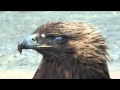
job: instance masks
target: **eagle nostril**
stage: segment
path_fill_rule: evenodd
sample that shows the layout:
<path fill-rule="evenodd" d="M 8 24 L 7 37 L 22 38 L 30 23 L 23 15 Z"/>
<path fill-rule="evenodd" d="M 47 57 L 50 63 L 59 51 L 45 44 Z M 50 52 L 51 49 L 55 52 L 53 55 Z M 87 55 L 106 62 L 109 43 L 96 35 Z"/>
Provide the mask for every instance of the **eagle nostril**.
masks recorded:
<path fill-rule="evenodd" d="M 33 37 L 32 40 L 33 41 L 35 42 L 36 41 Z"/>

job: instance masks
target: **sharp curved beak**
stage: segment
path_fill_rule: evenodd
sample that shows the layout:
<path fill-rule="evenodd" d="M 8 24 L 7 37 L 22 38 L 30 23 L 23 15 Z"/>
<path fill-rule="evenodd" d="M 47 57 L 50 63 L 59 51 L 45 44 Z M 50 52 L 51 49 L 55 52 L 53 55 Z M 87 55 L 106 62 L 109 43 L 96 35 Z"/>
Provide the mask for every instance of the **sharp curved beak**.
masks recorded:
<path fill-rule="evenodd" d="M 21 54 L 22 53 L 22 49 L 39 49 L 41 48 L 52 47 L 47 45 L 42 44 L 38 44 L 36 38 L 39 37 L 39 34 L 32 34 L 34 35 L 30 35 L 26 37 L 18 43 L 18 50 Z"/>
<path fill-rule="evenodd" d="M 18 50 L 21 54 L 22 53 L 22 49 L 35 49 L 37 47 L 37 43 L 36 40 L 37 34 L 34 34 L 26 37 L 18 43 Z"/>

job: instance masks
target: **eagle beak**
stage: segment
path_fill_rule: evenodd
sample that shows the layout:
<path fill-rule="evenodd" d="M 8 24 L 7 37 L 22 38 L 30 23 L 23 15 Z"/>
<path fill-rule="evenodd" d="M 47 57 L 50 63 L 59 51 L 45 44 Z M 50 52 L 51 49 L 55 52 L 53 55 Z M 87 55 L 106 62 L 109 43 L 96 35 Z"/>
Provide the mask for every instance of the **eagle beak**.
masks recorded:
<path fill-rule="evenodd" d="M 18 50 L 21 54 L 22 53 L 22 49 L 35 49 L 37 44 L 36 41 L 37 34 L 33 34 L 33 35 L 28 36 L 23 39 L 23 40 L 19 42 L 18 46 Z"/>
<path fill-rule="evenodd" d="M 29 36 L 28 36 L 23 39 L 23 40 L 18 43 L 18 50 L 21 54 L 22 53 L 22 49 L 39 49 L 45 47 L 50 47 L 52 46 L 40 45 L 38 44 L 36 40 L 36 39 L 38 36 L 38 34 L 34 34 Z"/>

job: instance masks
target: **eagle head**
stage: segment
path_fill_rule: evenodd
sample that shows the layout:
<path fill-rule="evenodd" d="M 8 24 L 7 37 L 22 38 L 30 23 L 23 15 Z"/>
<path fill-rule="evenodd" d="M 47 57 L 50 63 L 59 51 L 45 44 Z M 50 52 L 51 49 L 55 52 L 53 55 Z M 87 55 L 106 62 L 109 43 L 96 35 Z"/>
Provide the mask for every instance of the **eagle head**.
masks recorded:
<path fill-rule="evenodd" d="M 53 23 L 49 23 L 42 25 L 35 30 L 32 34 L 26 37 L 21 41 L 19 42 L 18 46 L 18 50 L 21 54 L 22 53 L 22 49 L 31 49 L 35 50 L 43 55 L 43 62 L 42 62 L 40 71 L 38 70 L 36 74 L 40 78 L 46 77 L 49 78 L 62 78 L 62 76 L 65 78 L 109 78 L 109 75 L 107 65 L 107 56 L 106 58 L 107 53 L 106 51 L 107 47 L 105 43 L 105 40 L 99 32 L 98 32 L 96 27 L 90 24 L 82 22 L 51 22 Z M 52 75 L 50 76 L 46 76 L 45 72 L 50 73 L 54 73 L 49 75 Z M 48 70 L 49 68 L 49 72 Z"/>
<path fill-rule="evenodd" d="M 22 53 L 22 49 L 33 49 L 44 55 L 50 56 L 63 55 L 63 56 L 66 55 L 73 54 L 76 59 L 79 55 L 80 56 L 84 58 L 86 57 L 87 58 L 94 57 L 95 54 L 99 56 L 100 56 L 101 53 L 102 55 L 106 53 L 107 46 L 105 44 L 104 38 L 102 38 L 102 36 L 97 32 L 95 27 L 90 25 L 86 23 L 80 22 L 59 22 L 55 23 L 48 23 L 37 28 L 35 32 L 23 39 L 18 45 L 18 49 L 20 53 Z"/>

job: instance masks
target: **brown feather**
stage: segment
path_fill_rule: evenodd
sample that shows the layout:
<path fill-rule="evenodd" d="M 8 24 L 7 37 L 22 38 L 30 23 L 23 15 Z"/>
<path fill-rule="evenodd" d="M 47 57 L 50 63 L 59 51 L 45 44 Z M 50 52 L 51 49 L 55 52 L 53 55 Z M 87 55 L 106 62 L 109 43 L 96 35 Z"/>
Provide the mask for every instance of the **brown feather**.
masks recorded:
<path fill-rule="evenodd" d="M 36 72 L 33 78 L 34 79 L 110 79 L 110 77 L 107 64 L 107 59 L 108 61 L 107 54 L 108 56 L 106 49 L 107 51 L 107 47 L 105 41 L 105 40 L 102 36 L 98 31 L 96 27 L 90 24 L 82 22 L 55 22 L 51 23 L 48 23 L 41 26 L 37 28 L 35 32 L 32 34 L 38 34 L 39 32 L 39 37 L 35 39 L 39 42 L 40 36 L 42 34 L 44 34 L 46 37 L 50 35 L 62 35 L 69 36 L 70 38 L 66 43 L 62 44 L 56 44 L 55 42 L 56 49 L 50 49 L 49 51 L 48 47 L 46 50 L 37 50 L 38 52 L 43 54 L 43 58 L 41 63 Z M 47 41 L 49 40 L 45 41 L 43 42 L 49 42 Z"/>

